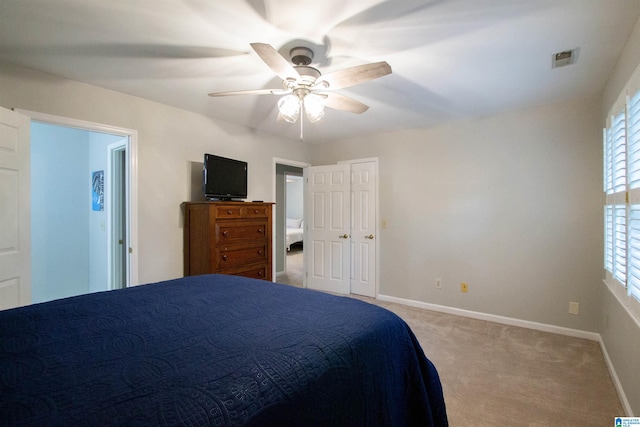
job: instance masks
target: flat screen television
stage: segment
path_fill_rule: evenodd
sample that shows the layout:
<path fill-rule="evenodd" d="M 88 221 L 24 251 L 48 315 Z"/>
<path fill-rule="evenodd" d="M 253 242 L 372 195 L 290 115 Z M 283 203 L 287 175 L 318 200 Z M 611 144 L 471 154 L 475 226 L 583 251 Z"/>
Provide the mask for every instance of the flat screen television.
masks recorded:
<path fill-rule="evenodd" d="M 246 162 L 218 156 L 210 154 L 204 154 L 203 179 L 203 191 L 205 198 L 213 200 L 223 200 L 246 199 L 247 195 L 247 182 L 248 170 Z"/>

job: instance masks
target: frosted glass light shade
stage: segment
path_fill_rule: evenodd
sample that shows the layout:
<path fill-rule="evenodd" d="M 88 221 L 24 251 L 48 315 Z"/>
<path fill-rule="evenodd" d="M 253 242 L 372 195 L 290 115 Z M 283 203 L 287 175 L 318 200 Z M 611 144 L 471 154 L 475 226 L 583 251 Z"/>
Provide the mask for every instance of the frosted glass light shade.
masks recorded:
<path fill-rule="evenodd" d="M 324 116 L 324 97 L 311 93 L 304 97 L 304 106 L 307 116 L 311 122 L 316 122 Z"/>
<path fill-rule="evenodd" d="M 281 115 L 285 120 L 292 123 L 296 122 L 299 116 L 300 112 L 300 100 L 297 96 L 293 95 L 288 95 L 281 98 L 278 102 L 278 108 Z"/>

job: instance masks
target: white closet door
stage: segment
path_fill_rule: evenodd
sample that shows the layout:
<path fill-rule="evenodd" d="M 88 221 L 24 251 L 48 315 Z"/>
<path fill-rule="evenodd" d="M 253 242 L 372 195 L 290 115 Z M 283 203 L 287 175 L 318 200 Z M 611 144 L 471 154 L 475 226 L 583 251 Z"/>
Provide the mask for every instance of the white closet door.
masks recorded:
<path fill-rule="evenodd" d="M 362 163 L 351 163 L 351 271 L 350 275 L 351 283 L 351 293 L 372 297 L 376 297 L 376 205 L 376 163 L 371 161 Z"/>
<path fill-rule="evenodd" d="M 308 288 L 343 294 L 348 294 L 350 290 L 350 199 L 350 165 L 346 164 L 339 165 L 308 167 L 304 169 L 304 176 L 306 188 L 305 201 L 305 228 L 304 253 L 306 258 L 307 284 Z"/>
<path fill-rule="evenodd" d="M 0 309 L 6 309 L 31 304 L 30 232 L 30 119 L 23 115 L 0 107 Z"/>

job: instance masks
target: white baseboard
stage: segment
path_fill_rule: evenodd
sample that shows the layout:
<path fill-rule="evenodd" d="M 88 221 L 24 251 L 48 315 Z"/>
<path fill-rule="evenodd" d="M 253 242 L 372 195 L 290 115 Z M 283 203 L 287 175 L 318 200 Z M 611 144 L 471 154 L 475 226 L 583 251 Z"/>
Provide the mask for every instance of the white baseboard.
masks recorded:
<path fill-rule="evenodd" d="M 598 342 L 602 351 L 609 371 L 624 410 L 627 416 L 633 417 L 632 410 L 628 401 L 611 360 L 606 350 L 600 334 L 593 332 L 584 331 L 552 325 L 518 319 L 449 307 L 440 305 L 379 294 L 377 298 L 383 301 L 397 303 L 413 307 L 471 318 L 520 327 L 585 339 Z"/>
<path fill-rule="evenodd" d="M 621 383 L 606 349 L 604 342 L 600 338 L 600 347 L 604 357 L 612 379 L 613 381 L 623 408 L 627 417 L 634 417 L 633 411 L 624 391 Z"/>
<path fill-rule="evenodd" d="M 455 308 L 390 296 L 380 294 L 377 298 L 383 301 L 393 302 L 419 308 L 482 320 L 543 331 L 601 342 L 600 334 L 592 332 L 578 330 L 552 325 L 529 321 L 501 316 Z"/>

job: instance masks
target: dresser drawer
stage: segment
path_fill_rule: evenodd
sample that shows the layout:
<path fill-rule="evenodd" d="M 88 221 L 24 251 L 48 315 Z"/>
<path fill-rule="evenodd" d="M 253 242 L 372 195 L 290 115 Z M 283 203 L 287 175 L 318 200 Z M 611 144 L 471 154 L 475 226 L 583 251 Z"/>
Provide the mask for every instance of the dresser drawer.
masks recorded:
<path fill-rule="evenodd" d="M 270 276 L 267 270 L 267 265 L 263 263 L 263 265 L 247 267 L 239 267 L 227 270 L 226 271 L 222 270 L 219 272 L 222 274 L 227 274 L 240 276 L 258 279 L 265 279 Z"/>
<path fill-rule="evenodd" d="M 267 263 L 268 259 L 268 243 L 263 243 L 265 244 L 248 246 L 247 245 L 237 246 L 223 246 L 215 248 L 213 262 L 217 269 L 223 269 L 255 263 Z"/>
<path fill-rule="evenodd" d="M 263 206 L 265 205 L 259 205 L 255 206 L 248 206 L 244 209 L 246 218 L 268 218 L 269 214 L 271 211 L 271 205 Z"/>
<path fill-rule="evenodd" d="M 214 207 L 215 213 L 215 217 L 219 220 L 223 220 L 227 218 L 233 219 L 244 218 L 251 219 L 264 218 L 264 219 L 268 218 L 271 211 L 271 205 L 244 205 L 240 203 L 238 204 L 216 206 Z"/>
<path fill-rule="evenodd" d="M 221 245 L 246 241 L 252 241 L 265 239 L 266 241 L 268 234 L 268 223 L 259 221 L 255 222 L 223 222 L 221 221 L 215 224 L 215 245 Z"/>
<path fill-rule="evenodd" d="M 227 218 L 231 218 L 235 219 L 239 218 L 243 218 L 243 208 L 239 205 L 224 205 L 222 206 L 214 206 L 213 208 L 215 211 L 215 217 L 219 220 Z"/>

